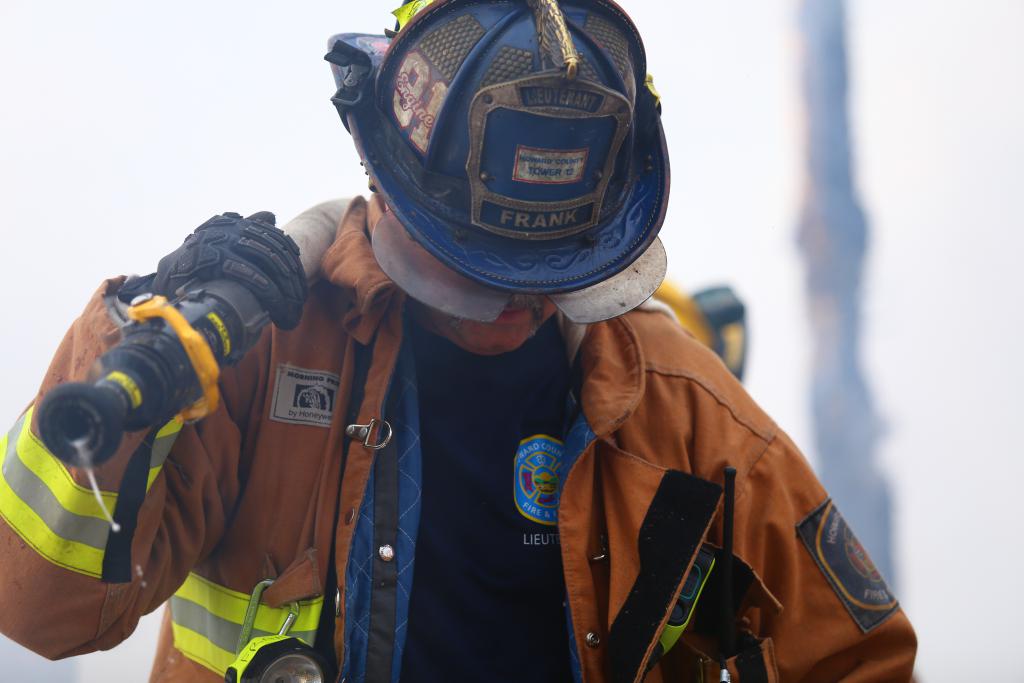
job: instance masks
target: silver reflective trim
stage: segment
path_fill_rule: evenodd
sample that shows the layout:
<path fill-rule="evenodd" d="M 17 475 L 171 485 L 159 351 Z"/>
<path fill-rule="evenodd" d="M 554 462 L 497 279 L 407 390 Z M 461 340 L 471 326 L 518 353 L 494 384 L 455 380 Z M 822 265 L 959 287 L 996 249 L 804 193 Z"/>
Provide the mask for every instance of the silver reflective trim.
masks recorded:
<path fill-rule="evenodd" d="M 655 238 L 649 248 L 629 266 L 613 277 L 586 288 L 567 293 L 548 295 L 550 299 L 566 317 L 575 323 L 585 324 L 603 321 L 622 315 L 639 306 L 652 295 L 664 279 L 667 269 L 667 255 L 660 238 Z"/>
<path fill-rule="evenodd" d="M 166 460 L 180 432 L 179 431 L 172 434 L 162 437 L 156 439 L 153 445 L 149 465 L 150 469 L 162 466 Z"/>
<path fill-rule="evenodd" d="M 221 649 L 235 654 L 242 626 L 219 617 L 202 606 L 175 595 L 170 599 L 173 622 L 194 632 L 205 638 Z M 314 645 L 316 630 L 302 632 L 292 632 L 287 635 L 298 638 L 310 645 Z M 249 639 L 277 634 L 257 629 L 253 629 Z"/>
<path fill-rule="evenodd" d="M 219 648 L 232 653 L 236 652 L 237 643 L 241 630 L 241 625 L 230 622 L 211 613 L 201 606 L 173 595 L 171 601 L 172 621 L 204 637 Z"/>
<path fill-rule="evenodd" d="M 378 222 L 372 231 L 372 245 L 375 257 L 383 271 L 407 294 L 430 307 L 452 316 L 482 322 L 491 322 L 497 319 L 510 300 L 512 294 L 485 287 L 466 278 L 447 267 L 430 254 L 412 238 L 390 210 Z"/>
<path fill-rule="evenodd" d="M 58 536 L 66 540 L 84 544 L 102 551 L 105 550 L 110 528 L 107 520 L 76 514 L 64 508 L 45 482 L 41 479 L 23 463 L 17 452 L 18 439 L 25 422 L 27 413 L 19 419 L 8 435 L 8 445 L 2 473 L 5 480 L 15 494 L 42 519 L 46 526 Z"/>

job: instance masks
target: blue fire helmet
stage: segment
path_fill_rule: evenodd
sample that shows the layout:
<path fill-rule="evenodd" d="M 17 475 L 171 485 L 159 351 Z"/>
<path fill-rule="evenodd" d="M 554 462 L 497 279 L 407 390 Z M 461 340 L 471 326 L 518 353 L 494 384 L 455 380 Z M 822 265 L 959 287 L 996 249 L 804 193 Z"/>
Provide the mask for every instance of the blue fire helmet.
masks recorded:
<path fill-rule="evenodd" d="M 331 38 L 329 55 L 338 89 L 333 100 L 353 137 L 373 187 L 382 193 L 390 211 L 373 230 L 373 249 L 384 271 L 412 297 L 457 316 L 486 321 L 496 319 L 513 295 L 545 295 L 575 322 L 594 322 L 622 314 L 648 299 L 664 277 L 667 257 L 657 235 L 665 216 L 669 185 L 668 161 L 656 95 L 648 86 L 644 48 L 633 23 L 611 0 L 419 0 L 420 11 L 392 37 L 344 34 Z M 436 259 L 453 272 L 439 279 L 424 259 Z"/>

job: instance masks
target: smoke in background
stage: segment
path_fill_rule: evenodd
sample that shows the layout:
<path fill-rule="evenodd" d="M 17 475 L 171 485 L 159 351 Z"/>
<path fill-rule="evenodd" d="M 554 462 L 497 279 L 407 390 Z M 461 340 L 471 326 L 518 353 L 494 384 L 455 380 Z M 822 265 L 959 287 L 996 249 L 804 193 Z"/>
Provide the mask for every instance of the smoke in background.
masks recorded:
<path fill-rule="evenodd" d="M 847 4 L 850 122 L 860 198 L 873 234 L 862 277 L 862 364 L 886 428 L 877 444 L 878 469 L 891 480 L 898 593 L 919 633 L 921 679 L 928 683 L 1001 676 L 1016 671 L 1015 573 L 1021 558 L 1019 515 L 1010 506 L 1024 469 L 1014 437 L 1024 371 L 1016 341 L 1024 330 L 1019 259 L 1024 213 L 1019 203 L 1024 166 L 1024 98 L 1020 86 L 1024 8 L 1018 0 L 862 1 Z M 388 4 L 311 1 L 298 8 L 277 3 L 151 4 L 112 0 L 55 6 L 19 0 L 0 3 L 0 194 L 6 259 L 0 298 L 6 324 L 0 418 L 12 423 L 31 398 L 65 329 L 103 277 L 124 272 L 148 272 L 195 227 L 217 212 L 273 210 L 283 220 L 329 197 L 366 192 L 364 176 L 329 99 L 334 87 L 323 56 L 328 35 L 344 30 L 381 31 L 387 24 Z M 753 338 L 747 386 L 758 402 L 818 461 L 809 410 L 812 348 L 795 226 L 800 216 L 802 111 L 796 2 L 672 3 L 623 0 L 647 40 L 650 67 L 662 95 L 673 168 L 673 196 L 664 233 L 673 279 L 691 288 L 722 281 L 732 283 L 749 305 Z M 147 677 L 159 616 L 152 616 L 119 649 L 75 660 L 79 681 L 134 682 Z M 4 644 L 0 680 L 15 669 L 24 680 L 66 682 L 68 664 L 23 665 L 17 645 Z"/>

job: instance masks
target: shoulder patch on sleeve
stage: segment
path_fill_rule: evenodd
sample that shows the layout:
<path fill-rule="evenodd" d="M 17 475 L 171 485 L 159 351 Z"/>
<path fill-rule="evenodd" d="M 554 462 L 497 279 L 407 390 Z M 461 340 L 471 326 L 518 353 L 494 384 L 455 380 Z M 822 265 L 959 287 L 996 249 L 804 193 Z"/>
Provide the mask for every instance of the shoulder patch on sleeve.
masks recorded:
<path fill-rule="evenodd" d="M 899 608 L 899 604 L 871 559 L 831 499 L 828 499 L 796 526 L 799 536 L 848 612 L 864 633 L 868 632 L 882 623 Z"/>

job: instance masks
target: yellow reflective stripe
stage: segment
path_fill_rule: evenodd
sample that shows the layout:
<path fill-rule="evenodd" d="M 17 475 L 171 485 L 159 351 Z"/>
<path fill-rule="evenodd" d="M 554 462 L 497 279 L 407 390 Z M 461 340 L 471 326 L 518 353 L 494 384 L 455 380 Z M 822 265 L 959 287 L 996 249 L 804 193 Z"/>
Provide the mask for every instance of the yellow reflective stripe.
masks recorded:
<path fill-rule="evenodd" d="M 156 439 L 159 440 L 165 437 L 175 436 L 180 432 L 183 427 L 183 423 L 179 418 L 175 417 L 161 428 L 156 435 Z"/>
<path fill-rule="evenodd" d="M 68 535 L 73 526 L 62 524 L 66 522 L 75 523 L 88 518 L 67 513 L 62 517 L 60 508 L 50 507 L 37 511 L 19 496 L 11 485 L 11 479 L 18 488 L 27 483 L 24 478 L 29 471 L 26 467 L 16 474 L 22 463 L 15 448 L 9 448 L 12 435 L 5 435 L 0 442 L 0 514 L 11 528 L 43 558 L 58 566 L 98 578 L 102 574 L 103 549 L 61 536 L 58 531 Z M 23 430 L 28 430 L 29 420 L 25 418 Z M 48 492 L 37 488 L 37 492 L 45 496 Z M 24 496 L 25 489 L 21 489 Z"/>
<path fill-rule="evenodd" d="M 91 490 L 76 483 L 62 462 L 52 455 L 30 429 L 33 408 L 29 408 L 25 415 L 24 422 L 17 444 L 18 455 L 23 463 L 40 478 L 53 493 L 64 508 L 75 514 L 90 516 L 105 520 L 105 516 Z M 117 498 L 117 493 L 101 491 L 101 495 L 109 510 L 113 511 Z"/>
<path fill-rule="evenodd" d="M 398 20 L 400 30 L 418 13 L 434 2 L 434 0 L 413 0 L 392 11 L 392 15 Z"/>
<path fill-rule="evenodd" d="M 191 660 L 223 676 L 227 669 L 235 659 L 235 655 L 218 647 L 201 635 L 177 623 L 172 622 L 172 630 L 175 647 Z"/>
<path fill-rule="evenodd" d="M 182 587 L 176 592 L 175 596 L 200 605 L 215 616 L 241 626 L 251 595 L 226 588 L 191 572 Z M 254 624 L 254 630 L 276 633 L 280 628 L 288 614 L 288 607 L 273 608 L 261 603 Z M 319 609 L 311 609 L 315 604 L 324 602 L 321 597 L 299 602 L 300 613 L 291 630 L 292 633 L 317 630 L 319 621 Z"/>
<path fill-rule="evenodd" d="M 14 531 L 39 554 L 50 562 L 73 571 L 97 577 L 102 573 L 103 557 L 110 531 L 109 525 L 91 490 L 76 483 L 62 462 L 53 456 L 31 430 L 33 408 L 29 408 L 0 443 L 0 514 Z M 171 423 L 162 428 L 154 445 L 154 452 L 159 445 L 162 454 L 160 462 L 148 472 L 147 490 L 161 470 L 163 460 L 181 429 L 181 423 Z M 101 497 L 110 510 L 116 510 L 117 494 L 112 492 L 100 492 Z"/>
<path fill-rule="evenodd" d="M 190 573 L 187 579 L 170 600 L 176 648 L 191 659 L 222 675 L 235 658 L 234 649 L 237 645 L 250 596 L 217 584 L 194 573 Z M 299 616 L 288 634 L 313 646 L 324 599 L 319 597 L 299 602 Z M 278 633 L 288 614 L 288 607 L 273 608 L 261 603 L 257 611 L 252 636 L 259 637 Z"/>
<path fill-rule="evenodd" d="M 65 508 L 74 513 L 106 520 L 91 490 L 76 483 L 62 463 L 49 452 L 41 441 L 28 427 L 31 423 L 33 407 L 30 407 L 25 416 L 25 423 L 18 440 L 18 452 L 22 460 L 51 490 Z M 150 469 L 147 478 L 147 492 L 156 479 L 171 448 L 184 424 L 175 417 L 158 431 L 153 445 Z M 112 513 L 116 505 L 117 496 L 115 492 L 101 491 L 100 495 Z"/>
<path fill-rule="evenodd" d="M 654 84 L 654 78 L 652 74 L 648 73 L 645 79 L 645 84 L 647 88 L 655 100 L 655 106 L 660 108 L 661 102 L 660 95 Z"/>
<path fill-rule="evenodd" d="M 157 433 L 155 437 L 150 459 L 150 468 L 147 480 L 147 492 L 159 474 L 168 455 L 183 427 L 183 422 L 176 416 L 161 428 Z"/>

